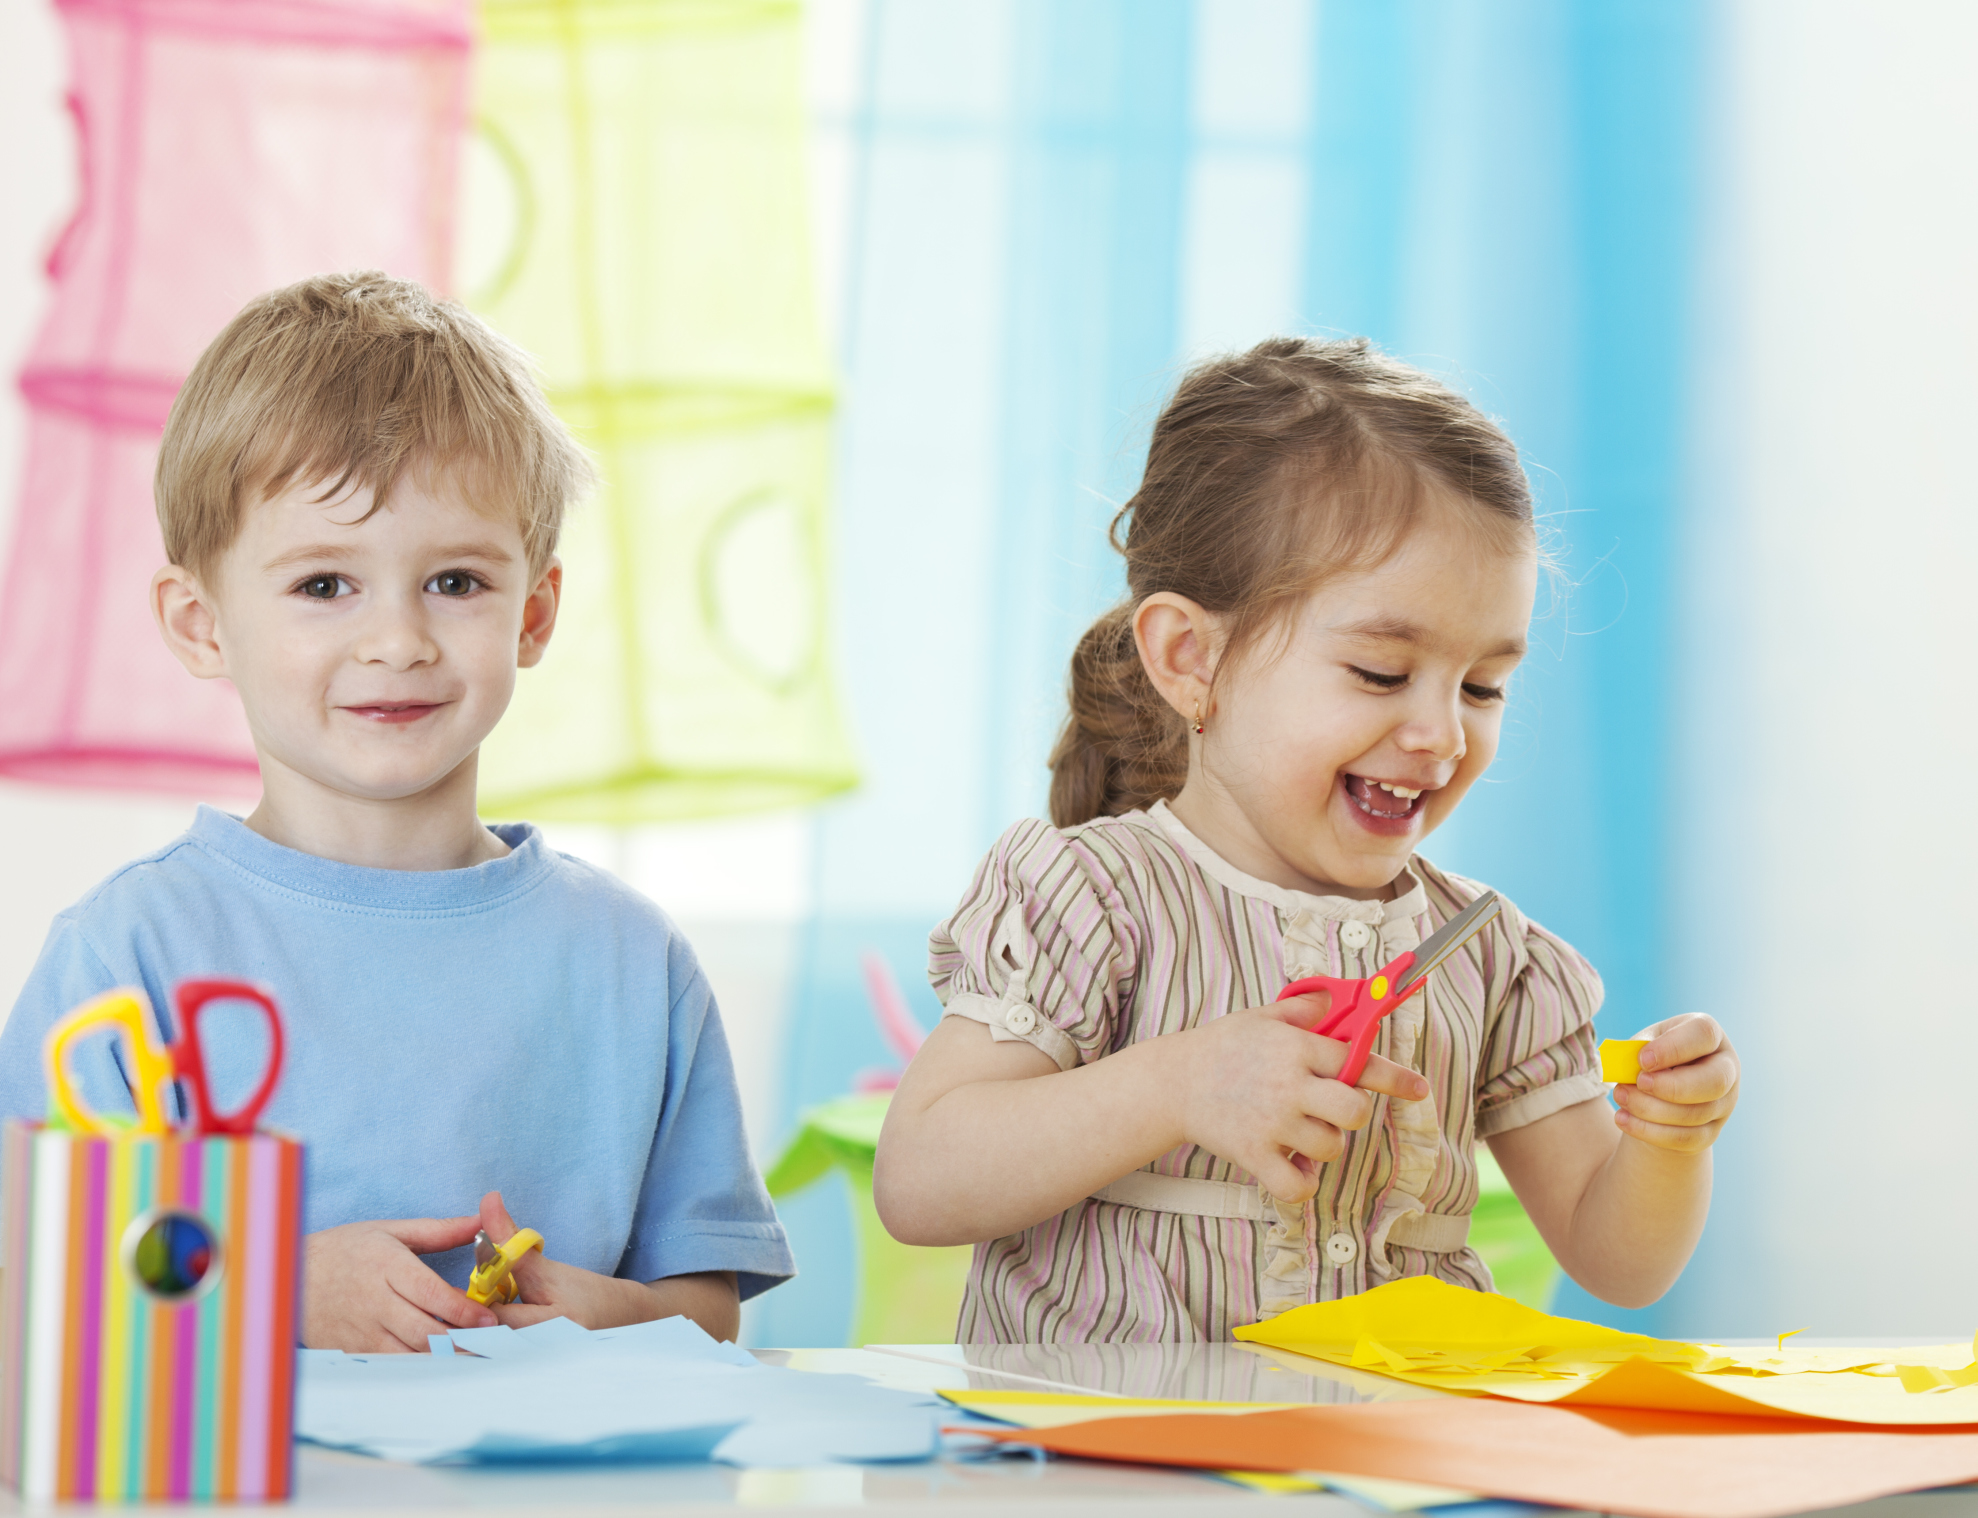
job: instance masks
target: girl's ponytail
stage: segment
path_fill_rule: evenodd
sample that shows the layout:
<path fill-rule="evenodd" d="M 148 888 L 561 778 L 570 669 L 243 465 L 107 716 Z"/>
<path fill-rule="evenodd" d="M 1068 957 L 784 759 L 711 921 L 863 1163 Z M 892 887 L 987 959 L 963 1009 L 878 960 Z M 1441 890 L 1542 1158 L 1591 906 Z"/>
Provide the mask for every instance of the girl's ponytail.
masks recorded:
<path fill-rule="evenodd" d="M 1186 726 L 1156 691 L 1141 662 L 1131 625 L 1137 602 L 1126 601 L 1104 614 L 1080 639 L 1070 664 L 1069 717 L 1051 755 L 1050 813 L 1055 826 L 1068 827 L 1102 816 L 1143 808 L 1178 791 L 1188 772 Z"/>
<path fill-rule="evenodd" d="M 1382 563 L 1433 499 L 1467 509 L 1487 542 L 1528 552 L 1535 536 L 1529 487 L 1510 439 L 1469 401 L 1430 376 L 1379 352 L 1364 338 L 1330 341 L 1283 337 L 1201 364 L 1186 374 L 1154 427 L 1143 484 L 1114 520 L 1111 539 L 1125 559 L 1128 597 L 1085 632 L 1071 661 L 1068 719 L 1051 756 L 1050 814 L 1059 828 L 1150 806 L 1179 792 L 1188 775 L 1188 726 L 1155 690 L 1139 659 L 1131 619 L 1144 597 L 1163 590 L 1179 594 L 1226 619 L 1219 669 L 1292 613 L 1329 575 Z"/>

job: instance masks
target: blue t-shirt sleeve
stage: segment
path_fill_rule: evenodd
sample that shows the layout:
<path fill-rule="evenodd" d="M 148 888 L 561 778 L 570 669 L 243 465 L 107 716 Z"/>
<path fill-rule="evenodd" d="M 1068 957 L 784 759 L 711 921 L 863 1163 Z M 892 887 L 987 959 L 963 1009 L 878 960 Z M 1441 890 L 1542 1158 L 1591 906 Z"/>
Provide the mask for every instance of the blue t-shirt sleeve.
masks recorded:
<path fill-rule="evenodd" d="M 619 1277 L 649 1281 L 690 1272 L 736 1271 L 743 1301 L 795 1275 L 795 1264 L 782 1228 L 750 1155 L 731 1058 L 710 986 L 686 946 L 678 938 L 672 947 L 682 986 L 669 1010 L 668 1049 L 663 1105 Z"/>
<path fill-rule="evenodd" d="M 43 1044 L 46 1033 L 63 1015 L 84 1002 L 130 980 L 117 975 L 90 946 L 74 919 L 66 915 L 56 918 L 41 953 L 0 1034 L 0 1117 L 40 1120 L 47 1116 L 48 1095 L 43 1063 Z M 69 1074 L 85 1104 L 105 1114 L 129 1116 L 136 1110 L 114 1053 L 115 1040 L 107 1036 L 90 1036 L 70 1045 Z"/>

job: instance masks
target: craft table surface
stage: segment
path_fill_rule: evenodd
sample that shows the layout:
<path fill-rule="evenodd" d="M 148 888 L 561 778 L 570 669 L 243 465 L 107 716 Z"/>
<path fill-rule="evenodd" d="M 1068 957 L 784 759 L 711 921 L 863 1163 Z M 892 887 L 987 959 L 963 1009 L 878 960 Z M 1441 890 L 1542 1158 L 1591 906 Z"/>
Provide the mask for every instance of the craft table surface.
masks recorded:
<path fill-rule="evenodd" d="M 312 1514 L 387 1515 L 486 1512 L 512 1518 L 574 1513 L 583 1518 L 685 1518 L 757 1508 L 824 1518 L 864 1507 L 893 1518 L 1020 1513 L 1025 1518 L 1126 1518 L 1136 1514 L 1306 1518 L 1368 1518 L 1372 1510 L 1335 1493 L 1264 1496 L 1194 1472 L 1004 1454 L 988 1458 L 946 1457 L 925 1463 L 745 1471 L 717 1465 L 506 1469 L 413 1467 L 304 1445 L 297 1452 L 298 1493 L 290 1508 Z M 1442 1395 L 1340 1367 L 1307 1373 L 1245 1344 L 1180 1345 L 875 1346 L 867 1349 L 756 1351 L 765 1363 L 865 1375 L 886 1385 L 915 1390 L 958 1388 L 1101 1392 L 1141 1397 L 1331 1403 Z M 1978 1488 L 1898 1497 L 1829 1511 L 1852 1518 L 1978 1518 Z M 0 1514 L 96 1510 L 65 1505 L 28 1507 L 0 1492 Z M 131 1504 L 103 1511 L 185 1511 L 168 1505 Z M 1518 1504 L 1492 1508 L 1490 1518 L 1518 1513 Z"/>

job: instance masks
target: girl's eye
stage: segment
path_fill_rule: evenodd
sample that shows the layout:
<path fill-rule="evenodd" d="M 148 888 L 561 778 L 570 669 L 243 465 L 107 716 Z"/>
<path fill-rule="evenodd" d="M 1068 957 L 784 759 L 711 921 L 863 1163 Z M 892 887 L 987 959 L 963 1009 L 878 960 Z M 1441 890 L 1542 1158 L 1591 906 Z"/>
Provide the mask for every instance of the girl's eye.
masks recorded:
<path fill-rule="evenodd" d="M 466 571 L 447 571 L 437 575 L 427 583 L 426 589 L 446 597 L 465 597 L 480 587 L 480 583 L 476 577 Z"/>
<path fill-rule="evenodd" d="M 297 587 L 305 597 L 324 600 L 337 598 L 348 589 L 341 577 L 334 575 L 316 575 L 308 578 Z"/>
<path fill-rule="evenodd" d="M 1501 702 L 1505 696 L 1505 686 L 1488 686 L 1465 682 L 1463 689 L 1466 695 L 1477 701 L 1487 703 Z"/>
<path fill-rule="evenodd" d="M 1405 674 L 1384 674 L 1368 670 L 1355 666 L 1348 666 L 1349 670 L 1356 678 L 1381 690 L 1396 690 L 1408 684 L 1409 676 Z"/>

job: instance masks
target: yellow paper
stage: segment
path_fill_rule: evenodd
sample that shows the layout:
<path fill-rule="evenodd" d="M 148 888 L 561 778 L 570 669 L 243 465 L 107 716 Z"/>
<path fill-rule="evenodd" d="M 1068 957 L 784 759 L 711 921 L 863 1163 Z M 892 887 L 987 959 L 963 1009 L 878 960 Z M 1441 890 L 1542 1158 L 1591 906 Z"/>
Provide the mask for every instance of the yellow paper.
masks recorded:
<path fill-rule="evenodd" d="M 1640 1077 L 1639 1053 L 1649 1040 L 1611 1040 L 1603 1040 L 1599 1048 L 1603 1082 L 1633 1084 Z"/>
<path fill-rule="evenodd" d="M 1747 1348 L 1660 1340 L 1534 1311 L 1508 1299 L 1421 1277 L 1391 1283 L 1354 1297 L 1301 1307 L 1268 1322 L 1235 1331 L 1239 1339 L 1434 1390 L 1536 1402 L 1805 1417 L 1890 1426 L 1978 1425 L 1978 1362 L 1965 1345 L 1894 1349 Z"/>

